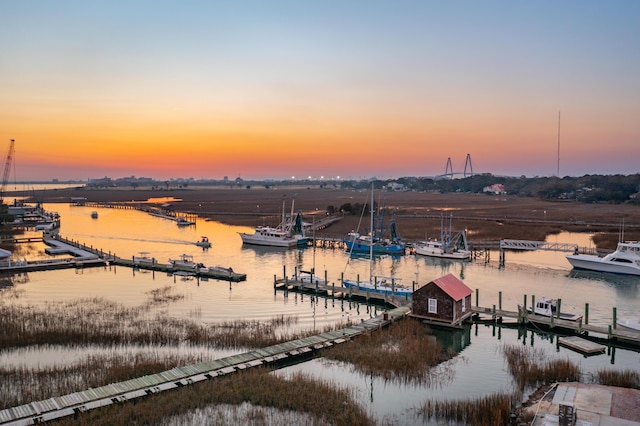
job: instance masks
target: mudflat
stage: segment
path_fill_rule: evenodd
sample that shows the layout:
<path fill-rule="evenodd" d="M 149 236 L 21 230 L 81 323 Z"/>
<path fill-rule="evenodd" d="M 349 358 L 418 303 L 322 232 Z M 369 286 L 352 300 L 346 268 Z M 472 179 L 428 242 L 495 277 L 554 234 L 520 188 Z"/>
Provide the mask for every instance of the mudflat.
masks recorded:
<path fill-rule="evenodd" d="M 463 193 L 402 192 L 378 190 L 374 195 L 376 206 L 385 206 L 386 222 L 395 217 L 399 232 L 405 240 L 414 241 L 439 237 L 441 217 L 448 223 L 448 217 L 452 215 L 453 230 L 467 229 L 469 241 L 493 241 L 510 238 L 541 241 L 548 235 L 564 231 L 594 233 L 594 242 L 599 248 L 614 249 L 624 227 L 624 240 L 640 240 L 640 206 L 629 204 L 586 204 L 573 201 L 550 201 L 527 197 Z M 175 211 L 192 213 L 228 224 L 245 226 L 276 225 L 280 222 L 283 208 L 288 215 L 294 200 L 294 210 L 301 211 L 306 222 L 325 217 L 331 209 L 341 218 L 325 229 L 318 231 L 319 235 L 341 236 L 352 230 L 364 231 L 369 229 L 369 217 L 341 213 L 340 208 L 346 205 L 369 204 L 371 192 L 331 187 L 254 187 L 220 186 L 158 189 L 102 188 L 87 188 L 47 190 L 22 194 L 18 192 L 6 195 L 7 202 L 13 196 L 27 196 L 29 202 L 68 203 L 74 197 L 84 197 L 89 202 L 124 202 L 141 205 L 167 205 Z"/>

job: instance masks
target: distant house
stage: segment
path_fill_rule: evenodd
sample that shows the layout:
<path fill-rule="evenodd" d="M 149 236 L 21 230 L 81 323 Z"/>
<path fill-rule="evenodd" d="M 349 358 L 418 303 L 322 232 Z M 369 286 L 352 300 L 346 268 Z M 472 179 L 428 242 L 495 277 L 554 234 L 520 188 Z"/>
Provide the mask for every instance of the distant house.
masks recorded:
<path fill-rule="evenodd" d="M 417 318 L 445 325 L 458 325 L 472 314 L 471 307 L 471 300 L 472 290 L 452 274 L 449 274 L 442 277 L 435 279 L 412 293 L 412 309 L 411 316 Z"/>
<path fill-rule="evenodd" d="M 502 194 L 506 193 L 505 189 L 503 184 L 492 184 L 494 185 L 487 186 L 483 188 L 483 192 L 495 194 Z"/>

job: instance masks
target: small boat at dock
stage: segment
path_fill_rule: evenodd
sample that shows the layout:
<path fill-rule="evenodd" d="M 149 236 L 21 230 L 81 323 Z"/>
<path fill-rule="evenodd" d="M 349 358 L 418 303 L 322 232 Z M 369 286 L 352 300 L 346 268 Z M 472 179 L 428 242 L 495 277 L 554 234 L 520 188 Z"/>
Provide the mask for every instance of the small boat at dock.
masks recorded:
<path fill-rule="evenodd" d="M 185 217 L 178 217 L 176 220 L 177 225 L 180 227 L 190 226 L 195 224 L 195 222 L 187 220 Z"/>
<path fill-rule="evenodd" d="M 573 314 L 560 312 L 559 316 L 558 314 L 557 307 L 558 303 L 556 299 L 547 299 L 543 297 L 536 302 L 533 312 L 534 314 L 544 316 L 557 318 L 572 321 L 577 321 L 583 318 L 583 316 L 579 314 Z M 531 309 L 527 308 L 528 312 L 531 313 Z"/>
<path fill-rule="evenodd" d="M 624 329 L 631 330 L 636 332 L 640 332 L 640 317 L 634 317 L 636 318 L 618 319 L 616 322 L 617 326 L 618 326 Z"/>

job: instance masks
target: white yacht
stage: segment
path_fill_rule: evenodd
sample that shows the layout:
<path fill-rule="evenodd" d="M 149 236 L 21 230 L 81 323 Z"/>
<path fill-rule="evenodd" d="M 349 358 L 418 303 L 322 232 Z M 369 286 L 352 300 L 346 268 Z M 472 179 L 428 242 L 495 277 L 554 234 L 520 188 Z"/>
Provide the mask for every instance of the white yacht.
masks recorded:
<path fill-rule="evenodd" d="M 291 248 L 299 246 L 306 246 L 309 240 L 304 234 L 304 229 L 300 210 L 294 220 L 294 200 L 292 202 L 290 218 L 286 218 L 284 213 L 285 201 L 283 201 L 282 218 L 280 225 L 276 227 L 264 226 L 257 226 L 252 234 L 248 233 L 239 233 L 242 240 L 243 244 L 266 246 Z"/>
<path fill-rule="evenodd" d="M 616 251 L 603 257 L 591 255 L 574 254 L 565 256 L 574 268 L 602 272 L 632 275 L 640 275 L 640 242 L 637 241 L 619 242 Z"/>

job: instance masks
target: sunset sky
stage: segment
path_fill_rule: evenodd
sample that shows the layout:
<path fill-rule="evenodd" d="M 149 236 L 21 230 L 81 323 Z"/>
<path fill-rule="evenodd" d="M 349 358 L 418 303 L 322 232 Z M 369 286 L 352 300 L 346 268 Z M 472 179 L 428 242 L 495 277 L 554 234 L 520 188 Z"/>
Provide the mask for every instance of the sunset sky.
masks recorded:
<path fill-rule="evenodd" d="M 560 176 L 640 173 L 640 0 L 447 1 L 179 1 L 4 0 L 0 2 L 0 153 L 3 163 L 11 139 L 16 139 L 13 180 L 83 179 L 104 177 L 200 178 L 334 178 L 349 179 L 440 175 L 450 157 L 455 172 L 464 172 L 466 154 L 470 154 L 474 172 L 514 176 L 553 176 L 558 170 L 558 140 Z"/>

